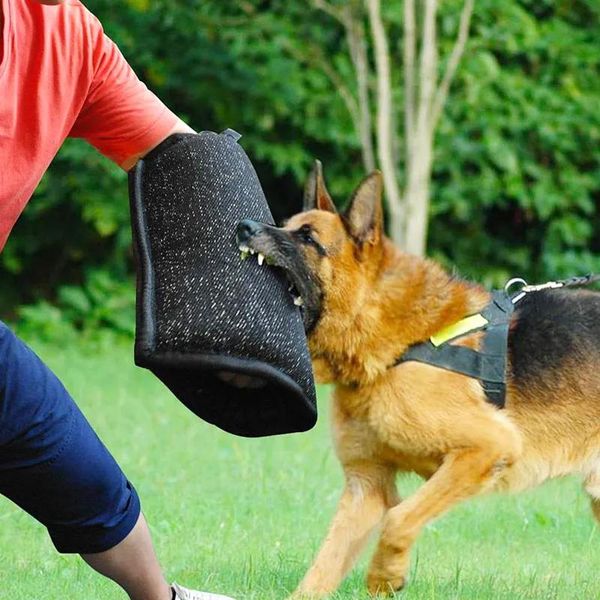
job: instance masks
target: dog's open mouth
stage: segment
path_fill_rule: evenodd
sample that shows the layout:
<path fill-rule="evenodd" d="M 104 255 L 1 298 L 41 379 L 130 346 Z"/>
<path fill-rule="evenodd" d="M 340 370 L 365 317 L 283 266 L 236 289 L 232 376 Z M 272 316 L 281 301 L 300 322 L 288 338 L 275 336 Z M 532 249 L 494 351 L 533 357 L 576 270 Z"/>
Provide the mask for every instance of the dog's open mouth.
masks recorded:
<path fill-rule="evenodd" d="M 302 309 L 304 305 L 304 301 L 299 288 L 303 285 L 294 281 L 293 272 L 283 264 L 285 262 L 278 259 L 277 254 L 267 254 L 249 246 L 248 243 L 239 243 L 240 256 L 241 260 L 245 260 L 249 257 L 257 256 L 257 261 L 259 266 L 265 265 L 277 267 L 283 270 L 288 280 L 289 284 L 288 290 L 292 296 L 294 304 Z"/>
<path fill-rule="evenodd" d="M 267 265 L 282 270 L 289 283 L 289 289 L 294 305 L 300 308 L 302 319 L 307 334 L 314 328 L 320 316 L 322 304 L 322 292 L 319 278 L 310 265 L 301 246 L 289 231 L 269 225 L 249 220 L 245 220 L 238 224 L 236 240 L 243 259 L 256 256 L 259 266 Z"/>

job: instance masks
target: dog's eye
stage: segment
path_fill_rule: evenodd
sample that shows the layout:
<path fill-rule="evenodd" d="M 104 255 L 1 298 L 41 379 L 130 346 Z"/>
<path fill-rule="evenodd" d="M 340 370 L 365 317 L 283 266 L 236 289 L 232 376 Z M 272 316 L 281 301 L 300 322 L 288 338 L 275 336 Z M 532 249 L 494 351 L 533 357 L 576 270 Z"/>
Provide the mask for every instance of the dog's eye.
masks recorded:
<path fill-rule="evenodd" d="M 314 248 L 321 257 L 327 256 L 327 251 L 313 236 L 313 231 L 311 225 L 305 224 L 295 231 L 295 235 L 297 236 L 301 243 L 310 245 Z"/>
<path fill-rule="evenodd" d="M 298 230 L 298 236 L 303 242 L 310 243 L 314 242 L 314 239 L 312 235 L 312 228 L 308 225 L 302 225 Z"/>

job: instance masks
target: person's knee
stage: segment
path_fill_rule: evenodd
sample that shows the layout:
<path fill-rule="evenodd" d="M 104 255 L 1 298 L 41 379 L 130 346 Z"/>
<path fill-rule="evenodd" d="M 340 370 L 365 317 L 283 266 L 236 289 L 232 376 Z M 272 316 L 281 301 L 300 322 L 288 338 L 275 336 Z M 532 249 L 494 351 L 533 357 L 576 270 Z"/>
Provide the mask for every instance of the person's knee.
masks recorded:
<path fill-rule="evenodd" d="M 81 414 L 77 421 L 71 447 L 60 463 L 55 465 L 55 476 L 62 480 L 66 502 L 63 510 L 68 511 L 67 522 L 61 519 L 48 527 L 49 531 L 54 543 L 61 552 L 94 553 L 106 551 L 121 542 L 132 530 L 140 514 L 140 503 L 137 493 L 115 460 Z"/>

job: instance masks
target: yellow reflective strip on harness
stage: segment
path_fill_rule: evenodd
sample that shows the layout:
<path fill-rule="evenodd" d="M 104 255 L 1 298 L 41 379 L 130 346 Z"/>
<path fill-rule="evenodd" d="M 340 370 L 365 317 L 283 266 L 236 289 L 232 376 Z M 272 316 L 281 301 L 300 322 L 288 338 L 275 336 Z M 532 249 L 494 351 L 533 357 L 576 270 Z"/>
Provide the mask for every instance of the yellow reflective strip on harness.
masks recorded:
<path fill-rule="evenodd" d="M 483 327 L 490 322 L 480 314 L 476 314 L 465 318 L 451 325 L 444 328 L 434 335 L 429 338 L 432 344 L 437 347 L 446 342 L 461 335 L 463 335 L 473 330 Z"/>

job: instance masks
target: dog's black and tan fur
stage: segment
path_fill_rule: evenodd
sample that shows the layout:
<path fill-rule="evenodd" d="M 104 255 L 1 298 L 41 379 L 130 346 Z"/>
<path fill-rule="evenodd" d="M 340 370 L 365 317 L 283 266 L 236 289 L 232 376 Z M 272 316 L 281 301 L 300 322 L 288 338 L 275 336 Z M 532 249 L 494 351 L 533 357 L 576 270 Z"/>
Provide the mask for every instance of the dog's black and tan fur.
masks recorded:
<path fill-rule="evenodd" d="M 409 345 L 426 340 L 444 327 L 483 309 L 490 297 L 482 287 L 450 276 L 436 263 L 400 252 L 382 233 L 381 176 L 375 172 L 361 183 L 343 216 L 336 212 L 318 168 L 309 182 L 306 211 L 292 217 L 282 229 L 258 225 L 243 242 L 266 256 L 277 266 L 284 268 L 304 301 L 304 315 L 317 377 L 335 384 L 333 399 L 333 432 L 336 451 L 345 473 L 346 484 L 338 509 L 318 556 L 294 594 L 294 598 L 322 598 L 337 588 L 374 529 L 381 524 L 383 529 L 366 580 L 371 593 L 389 593 L 404 586 L 408 572 L 410 549 L 424 525 L 461 501 L 491 490 L 517 491 L 567 473 L 581 473 L 595 516 L 600 519 L 600 294 L 589 291 L 549 290 L 528 294 L 517 304 L 509 335 L 509 378 L 506 407 L 501 411 L 487 401 L 477 380 L 413 361 L 393 366 Z M 427 480 L 414 495 L 401 501 L 396 491 L 395 476 L 400 471 L 415 471 Z M 472 334 L 456 342 L 477 348 L 481 334 Z"/>

